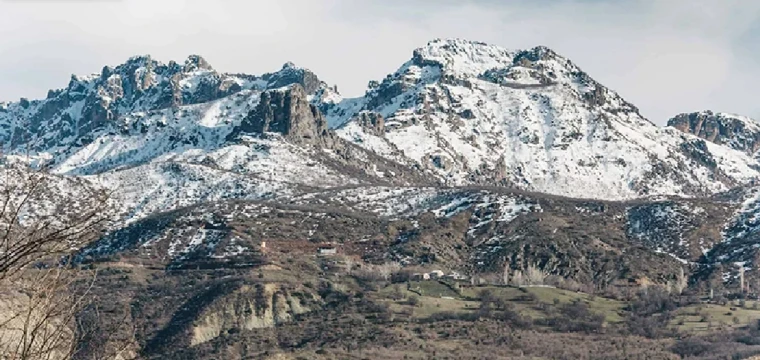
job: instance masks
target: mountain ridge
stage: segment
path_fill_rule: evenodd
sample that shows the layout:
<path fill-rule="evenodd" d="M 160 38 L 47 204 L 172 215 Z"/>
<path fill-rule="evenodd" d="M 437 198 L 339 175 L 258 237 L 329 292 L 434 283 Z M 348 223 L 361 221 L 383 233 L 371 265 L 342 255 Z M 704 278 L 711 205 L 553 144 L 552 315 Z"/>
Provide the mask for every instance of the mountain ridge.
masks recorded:
<path fill-rule="evenodd" d="M 756 176 L 757 163 L 748 153 L 738 154 L 736 148 L 712 145 L 686 131 L 678 132 L 656 126 L 639 114 L 639 109 L 596 81 L 569 60 L 543 45 L 519 51 L 460 39 L 437 39 L 413 51 L 411 59 L 380 82 L 372 81 L 362 98 L 344 98 L 309 70 L 286 62 L 279 71 L 257 75 L 219 73 L 199 55 L 189 55 L 182 66 L 172 60 L 166 65 L 146 55 L 136 55 L 117 67 L 104 67 L 100 74 L 81 77 L 73 76 L 67 88 L 51 92 L 47 99 L 6 104 L 0 114 L 0 140 L 6 153 L 36 150 L 40 160 L 57 164 L 60 173 L 92 174 L 93 168 L 75 164 L 93 156 L 93 142 L 112 142 L 122 135 L 137 139 L 175 131 L 168 139 L 185 145 L 166 147 L 163 139 L 153 155 L 129 161 L 133 165 L 197 147 L 210 149 L 224 147 L 229 136 L 255 109 L 261 94 L 298 84 L 316 113 L 308 119 L 322 121 L 341 138 L 397 163 L 416 167 L 450 185 L 494 184 L 559 195 L 620 199 L 654 195 L 702 196 L 725 190 Z M 123 161 L 98 150 L 117 169 Z M 11 117 L 27 117 L 28 126 L 20 126 Z M 598 184 L 591 190 L 578 191 L 588 183 Z M 172 117 L 179 125 L 166 127 Z"/>
<path fill-rule="evenodd" d="M 257 75 L 219 73 L 200 56 L 190 55 L 184 64 L 155 62 L 150 56 L 137 56 L 97 75 L 73 77 L 65 89 L 51 92 L 47 99 L 3 104 L 0 113 L 0 175 L 0 191 L 38 168 L 52 185 L 42 198 L 69 200 L 107 189 L 118 216 L 97 241 L 75 250 L 76 265 L 101 269 L 107 278 L 95 286 L 105 308 L 123 307 L 125 321 L 135 326 L 134 348 L 151 358 L 257 357 L 239 344 L 258 344 L 286 348 L 313 341 L 322 353 L 325 342 L 312 337 L 300 344 L 290 332 L 312 330 L 308 315 L 319 325 L 318 334 L 365 325 L 447 322 L 447 328 L 464 323 L 501 325 L 506 319 L 472 322 L 471 314 L 509 312 L 508 308 L 484 301 L 487 288 L 532 295 L 525 281 L 544 290 L 575 296 L 582 292 L 625 300 L 612 315 L 636 327 L 637 314 L 631 310 L 637 292 L 685 294 L 679 299 L 715 292 L 716 297 L 744 295 L 743 280 L 754 285 L 760 277 L 760 168 L 750 133 L 734 131 L 733 119 L 707 112 L 674 117 L 673 126 L 659 127 L 641 115 L 635 106 L 548 47 L 511 50 L 478 42 L 439 39 L 413 51 L 409 60 L 381 81 L 371 81 L 363 97 L 345 98 L 307 69 L 286 62 L 278 71 Z M 451 282 L 412 282 L 422 273 L 452 273 Z M 448 318 L 450 301 L 465 301 L 466 318 Z M 548 298 L 531 304 L 527 312 L 561 304 Z M 396 290 L 419 294 L 414 303 L 394 298 Z M 543 317 L 538 321 L 541 337 L 551 333 Z M 441 286 L 445 292 L 430 294 L 423 285 Z M 410 306 L 408 315 L 392 311 L 396 306 Z M 346 319 L 351 325 L 335 325 L 333 319 Z M 481 309 L 471 307 L 477 291 Z M 340 306 L 362 306 L 355 313 Z M 281 330 L 280 339 L 267 336 Z"/>
<path fill-rule="evenodd" d="M 755 172 L 742 164 L 720 164 L 721 160 L 708 161 L 709 166 L 699 165 L 705 161 L 694 159 L 694 147 L 720 153 L 723 149 L 699 144 L 697 140 L 655 125 L 640 115 L 637 108 L 593 79 L 569 60 L 544 47 L 513 51 L 482 43 L 450 39 L 433 41 L 413 52 L 412 59 L 382 81 L 373 83 L 363 98 L 351 99 L 327 111 L 328 122 L 341 125 L 339 132 L 346 138 L 367 144 L 377 151 L 398 148 L 420 166 L 436 172 L 454 184 L 492 180 L 494 174 L 507 184 L 530 190 L 558 194 L 572 194 L 573 188 L 583 188 L 572 179 L 586 177 L 582 182 L 606 184 L 594 196 L 602 198 L 624 198 L 655 194 L 684 194 L 701 195 L 732 186 L 730 181 L 720 184 L 721 172 L 749 174 Z M 385 137 L 369 136 L 348 121 L 359 111 L 376 112 L 385 119 Z M 674 169 L 692 161 L 693 174 Z M 557 188 L 543 180 L 547 177 L 565 185 Z M 604 179 L 604 173 L 615 172 L 620 179 Z M 530 164 L 537 159 L 549 168 L 537 168 Z M 754 160 L 744 158 L 740 162 L 754 166 Z M 666 181 L 659 183 L 652 177 L 664 175 Z M 563 168 L 574 162 L 579 162 L 573 170 Z M 642 169 L 637 174 L 631 168 Z"/>

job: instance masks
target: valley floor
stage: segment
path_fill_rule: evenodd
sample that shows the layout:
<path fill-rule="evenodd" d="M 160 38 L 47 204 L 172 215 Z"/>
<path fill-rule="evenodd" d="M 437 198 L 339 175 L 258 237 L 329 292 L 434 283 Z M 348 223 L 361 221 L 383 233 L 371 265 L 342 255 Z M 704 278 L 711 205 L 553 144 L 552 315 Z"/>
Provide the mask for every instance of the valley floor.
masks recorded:
<path fill-rule="evenodd" d="M 561 359 L 743 359 L 760 353 L 760 311 L 756 302 L 703 303 L 694 297 L 669 295 L 654 288 L 629 299 L 615 299 L 545 286 L 519 287 L 496 285 L 472 285 L 468 282 L 445 280 L 416 281 L 395 276 L 387 279 L 359 270 L 347 272 L 338 258 L 328 256 L 291 260 L 282 264 L 235 270 L 185 270 L 163 271 L 125 264 L 99 264 L 99 299 L 112 320 L 125 314 L 131 324 L 115 322 L 108 325 L 132 342 L 135 354 L 144 359 Z"/>

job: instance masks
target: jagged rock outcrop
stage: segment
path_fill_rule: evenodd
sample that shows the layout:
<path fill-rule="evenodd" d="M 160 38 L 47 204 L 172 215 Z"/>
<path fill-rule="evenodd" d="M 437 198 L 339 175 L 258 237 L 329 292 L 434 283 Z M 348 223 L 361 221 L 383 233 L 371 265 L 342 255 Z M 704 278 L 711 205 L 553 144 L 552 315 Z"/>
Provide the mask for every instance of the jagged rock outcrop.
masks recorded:
<path fill-rule="evenodd" d="M 746 117 L 731 114 L 721 113 L 716 113 L 708 110 L 706 111 L 680 114 L 669 120 L 666 124 L 686 133 L 692 134 L 711 142 L 728 146 L 734 149 L 753 154 L 760 148 L 760 124 L 754 120 Z"/>
<path fill-rule="evenodd" d="M 310 95 L 315 94 L 324 85 L 314 73 L 307 69 L 297 67 L 291 62 L 285 63 L 280 71 L 273 73 L 269 73 L 262 76 L 263 80 L 267 81 L 267 88 L 274 89 L 294 84 L 298 84 L 302 86 L 305 92 Z"/>
<path fill-rule="evenodd" d="M 207 342 L 230 332 L 236 332 L 271 327 L 288 322 L 293 321 L 295 316 L 315 310 L 321 306 L 321 300 L 318 295 L 308 292 L 304 288 L 292 289 L 276 284 L 243 284 L 230 293 L 217 299 L 206 307 L 197 317 L 191 326 L 190 345 L 195 345 Z"/>
<path fill-rule="evenodd" d="M 352 120 L 364 129 L 370 134 L 382 137 L 385 132 L 385 123 L 383 117 L 379 113 L 366 111 L 360 113 L 356 118 Z"/>
<path fill-rule="evenodd" d="M 258 76 L 242 74 L 229 74 L 218 72 L 200 55 L 190 55 L 182 65 L 170 60 L 166 65 L 146 55 L 132 57 L 123 64 L 113 67 L 105 66 L 99 73 L 86 76 L 72 76 L 67 87 L 63 89 L 49 91 L 46 100 L 31 100 L 23 99 L 15 103 L 5 103 L 0 106 L 0 145 L 7 153 L 23 148 L 23 151 L 44 152 L 53 147 L 62 148 L 86 146 L 94 140 L 99 132 L 117 132 L 123 130 L 117 120 L 135 114 L 144 114 L 167 109 L 178 110 L 181 106 L 205 103 L 225 98 L 245 90 L 258 91 L 280 88 L 293 84 L 300 84 L 309 96 L 319 94 L 316 105 L 341 98 L 336 89 L 328 86 L 310 71 L 288 63 L 279 71 Z"/>
<path fill-rule="evenodd" d="M 24 101 L 8 104 L 0 117 L 0 124 L 7 123 L 7 128 L 0 127 L 0 142 L 7 152 L 19 147 L 29 146 L 29 151 L 43 151 L 52 147 L 83 146 L 94 140 L 95 132 L 111 128 L 116 119 L 136 111 L 152 111 L 189 104 L 196 104 L 215 100 L 254 86 L 249 80 L 216 72 L 201 56 L 191 55 L 185 62 L 184 66 L 171 62 L 164 64 L 154 60 L 149 56 L 137 56 L 114 68 L 106 66 L 97 74 L 86 76 L 72 76 L 66 88 L 49 92 L 45 100 Z"/>
<path fill-rule="evenodd" d="M 299 83 L 284 89 L 270 90 L 261 94 L 258 105 L 243 121 L 237 130 L 230 136 L 235 136 L 241 133 L 249 133 L 264 134 L 270 132 L 282 134 L 286 138 L 297 143 L 314 144 L 322 144 L 327 140 L 332 137 L 328 130 L 326 121 L 317 107 L 309 102 L 304 88 Z"/>
<path fill-rule="evenodd" d="M 209 63 L 205 59 L 199 55 L 189 55 L 185 62 L 183 70 L 187 72 L 202 70 L 212 71 L 213 69 Z"/>

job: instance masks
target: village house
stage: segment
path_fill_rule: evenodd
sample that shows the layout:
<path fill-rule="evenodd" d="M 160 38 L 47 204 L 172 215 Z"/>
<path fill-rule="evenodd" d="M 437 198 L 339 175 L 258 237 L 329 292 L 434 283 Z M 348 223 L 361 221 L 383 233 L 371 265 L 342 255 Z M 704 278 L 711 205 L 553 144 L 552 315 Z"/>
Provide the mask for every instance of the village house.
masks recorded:
<path fill-rule="evenodd" d="M 444 276 L 449 279 L 456 280 L 466 280 L 468 277 L 458 272 L 454 271 L 453 271 L 448 274 L 448 275 Z"/>
<path fill-rule="evenodd" d="M 429 278 L 432 279 L 439 279 L 444 277 L 444 272 L 440 270 L 434 270 L 429 273 Z"/>
<path fill-rule="evenodd" d="M 418 280 L 416 281 L 427 280 L 433 280 L 444 279 L 457 280 L 459 281 L 468 279 L 468 277 L 457 272 L 453 270 L 451 273 L 447 274 L 440 270 L 435 270 L 425 273 L 416 273 L 412 274 L 412 280 Z"/>
<path fill-rule="evenodd" d="M 317 249 L 318 256 L 319 255 L 333 255 L 337 254 L 337 249 L 334 245 L 330 244 L 321 244 Z"/>
<path fill-rule="evenodd" d="M 415 280 L 419 281 L 422 280 L 430 280 L 430 274 L 428 273 L 415 273 L 413 274 L 412 275 L 412 279 Z"/>

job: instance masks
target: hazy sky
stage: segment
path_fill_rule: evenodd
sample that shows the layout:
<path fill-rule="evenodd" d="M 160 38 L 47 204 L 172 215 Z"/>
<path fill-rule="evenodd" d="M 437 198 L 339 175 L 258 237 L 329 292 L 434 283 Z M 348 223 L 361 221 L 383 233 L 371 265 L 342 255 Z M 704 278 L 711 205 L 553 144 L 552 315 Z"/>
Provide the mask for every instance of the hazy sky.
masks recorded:
<path fill-rule="evenodd" d="M 760 1 L 754 0 L 301 0 L 121 0 L 0 0 L 0 100 L 44 97 L 48 89 L 65 87 L 72 73 L 87 74 L 100 71 L 103 65 L 118 65 L 134 54 L 149 54 L 162 61 L 182 61 L 190 54 L 201 54 L 219 71 L 259 74 L 279 69 L 286 60 L 310 69 L 327 82 L 336 85 L 345 96 L 361 95 L 370 79 L 381 79 L 411 57 L 412 50 L 435 38 L 457 37 L 486 42 L 510 48 L 524 48 L 545 44 L 570 59 L 596 79 L 639 107 L 644 115 L 659 124 L 677 113 L 707 109 L 744 114 L 760 119 Z"/>

